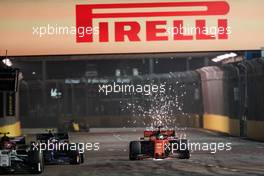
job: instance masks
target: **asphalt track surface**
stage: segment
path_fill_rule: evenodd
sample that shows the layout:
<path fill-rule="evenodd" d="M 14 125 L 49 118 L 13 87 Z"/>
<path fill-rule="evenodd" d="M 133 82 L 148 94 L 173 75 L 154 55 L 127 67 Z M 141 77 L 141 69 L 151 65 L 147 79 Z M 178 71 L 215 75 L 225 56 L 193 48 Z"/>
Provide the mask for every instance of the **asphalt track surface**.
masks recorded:
<path fill-rule="evenodd" d="M 187 129 L 186 132 L 188 138 L 192 142 L 206 143 L 217 142 L 231 143 L 232 148 L 231 151 L 220 151 L 213 154 L 208 151 L 193 151 L 190 160 L 182 160 L 175 158 L 172 159 L 158 160 L 149 159 L 137 161 L 130 161 L 128 158 L 128 147 L 129 141 L 136 140 L 143 135 L 142 129 L 103 129 L 99 130 L 93 130 L 89 133 L 71 133 L 70 138 L 72 142 L 89 142 L 93 143 L 98 142 L 100 143 L 100 151 L 85 151 L 85 163 L 81 165 L 50 165 L 46 166 L 43 176 L 126 176 L 175 176 L 179 175 L 184 176 L 199 176 L 224 175 L 228 176 L 232 175 L 239 176 L 251 176 L 253 175 L 264 176 L 264 143 L 247 140 L 234 137 L 224 136 L 217 133 L 202 130 L 192 129 Z"/>

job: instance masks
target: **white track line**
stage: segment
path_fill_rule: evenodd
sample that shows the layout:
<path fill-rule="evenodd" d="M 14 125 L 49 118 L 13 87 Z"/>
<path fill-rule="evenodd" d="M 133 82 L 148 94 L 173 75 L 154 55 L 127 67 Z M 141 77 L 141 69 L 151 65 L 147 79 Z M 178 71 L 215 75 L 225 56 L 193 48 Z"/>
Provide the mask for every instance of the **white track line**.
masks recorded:
<path fill-rule="evenodd" d="M 121 141 L 123 140 L 120 136 L 120 135 L 113 134 L 114 137 Z"/>

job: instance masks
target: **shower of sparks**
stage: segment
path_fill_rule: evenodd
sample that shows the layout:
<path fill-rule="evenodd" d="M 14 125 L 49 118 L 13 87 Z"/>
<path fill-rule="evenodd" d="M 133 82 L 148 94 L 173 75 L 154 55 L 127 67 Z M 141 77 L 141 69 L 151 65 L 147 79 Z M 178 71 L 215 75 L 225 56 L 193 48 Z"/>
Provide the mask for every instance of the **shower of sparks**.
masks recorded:
<path fill-rule="evenodd" d="M 166 89 L 165 93 L 156 93 L 149 96 L 139 95 L 132 95 L 132 101 L 126 102 L 120 102 L 122 105 L 122 111 L 126 111 L 132 113 L 132 118 L 128 122 L 129 126 L 135 126 L 133 127 L 142 126 L 150 128 L 155 128 L 159 126 L 162 126 L 166 128 L 175 127 L 179 124 L 180 117 L 184 117 L 189 118 L 190 116 L 183 112 L 184 101 L 184 97 L 185 97 L 187 93 L 184 84 L 177 82 L 173 86 L 165 83 L 162 83 L 166 85 Z"/>

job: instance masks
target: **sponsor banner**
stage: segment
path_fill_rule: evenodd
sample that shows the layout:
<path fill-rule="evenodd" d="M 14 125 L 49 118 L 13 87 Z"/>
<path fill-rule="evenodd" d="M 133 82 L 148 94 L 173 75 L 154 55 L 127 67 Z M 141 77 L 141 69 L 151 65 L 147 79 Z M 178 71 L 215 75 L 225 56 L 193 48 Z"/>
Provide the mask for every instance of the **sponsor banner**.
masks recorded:
<path fill-rule="evenodd" d="M 10 1 L 4 0 L 0 2 L 0 14 L 1 18 L 0 25 L 0 55 L 5 55 L 5 50 L 8 50 L 8 54 L 13 56 L 28 55 L 56 55 L 79 54 L 102 54 L 125 53 L 144 53 L 167 52 L 186 52 L 209 51 L 242 50 L 256 50 L 264 47 L 264 21 L 263 0 L 170 0 L 166 1 L 156 0 L 107 0 L 103 1 L 95 0 L 85 1 L 87 0 L 68 1 L 65 3 L 59 0 L 52 0 L 40 1 L 28 0 L 22 2 L 18 0 Z"/>

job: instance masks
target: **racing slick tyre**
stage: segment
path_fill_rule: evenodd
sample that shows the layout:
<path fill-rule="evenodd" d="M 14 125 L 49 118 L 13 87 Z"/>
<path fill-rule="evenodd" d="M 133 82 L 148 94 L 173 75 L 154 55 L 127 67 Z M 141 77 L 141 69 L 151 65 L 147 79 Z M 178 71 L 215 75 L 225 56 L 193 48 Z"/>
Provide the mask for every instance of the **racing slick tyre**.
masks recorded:
<path fill-rule="evenodd" d="M 179 154 L 179 159 L 189 159 L 190 158 L 190 154 L 189 150 L 183 150 L 185 151 L 180 151 Z"/>
<path fill-rule="evenodd" d="M 132 141 L 131 143 L 130 141 L 129 155 L 129 159 L 132 160 L 139 160 L 139 157 L 138 157 L 141 153 L 141 142 L 139 141 Z"/>
<path fill-rule="evenodd" d="M 71 151 L 69 152 L 70 162 L 71 165 L 77 165 L 81 163 L 82 162 L 81 159 L 82 161 L 81 156 L 79 152 L 75 150 L 76 151 Z"/>
<path fill-rule="evenodd" d="M 180 148 L 179 153 L 179 159 L 189 159 L 190 157 L 190 152 L 188 148 L 188 140 L 184 139 L 181 139 L 180 141 L 180 145 L 184 145 L 184 150 L 181 150 Z"/>
<path fill-rule="evenodd" d="M 84 153 L 80 153 L 80 162 L 81 164 L 84 163 Z"/>
<path fill-rule="evenodd" d="M 43 153 L 41 151 L 37 150 L 30 150 L 28 153 L 28 158 L 29 164 L 31 167 L 32 168 L 31 173 L 36 174 L 41 174 L 44 170 L 44 162 Z"/>

